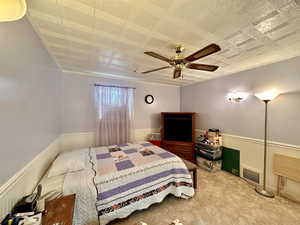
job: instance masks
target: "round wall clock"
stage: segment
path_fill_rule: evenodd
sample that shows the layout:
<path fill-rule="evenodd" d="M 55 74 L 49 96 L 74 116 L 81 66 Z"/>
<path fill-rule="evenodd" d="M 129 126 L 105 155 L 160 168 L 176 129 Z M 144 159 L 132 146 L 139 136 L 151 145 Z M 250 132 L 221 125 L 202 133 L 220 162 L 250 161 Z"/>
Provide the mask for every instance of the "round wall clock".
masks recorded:
<path fill-rule="evenodd" d="M 148 104 L 152 104 L 154 101 L 154 97 L 151 95 L 146 95 L 145 98 L 145 102 Z"/>

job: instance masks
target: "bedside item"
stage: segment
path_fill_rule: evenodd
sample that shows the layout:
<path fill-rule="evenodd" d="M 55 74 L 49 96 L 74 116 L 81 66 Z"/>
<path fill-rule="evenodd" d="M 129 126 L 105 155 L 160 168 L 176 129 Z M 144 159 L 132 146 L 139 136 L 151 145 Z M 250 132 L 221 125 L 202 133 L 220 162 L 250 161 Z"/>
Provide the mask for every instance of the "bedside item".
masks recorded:
<path fill-rule="evenodd" d="M 20 213 L 13 215 L 9 214 L 5 217 L 1 223 L 1 225 L 41 225 L 42 221 L 42 213 L 38 213 L 36 214 L 33 212 L 28 212 L 26 213 Z"/>
<path fill-rule="evenodd" d="M 154 98 L 153 95 L 146 95 L 145 98 L 145 102 L 148 104 L 152 104 L 154 102 Z"/>
<path fill-rule="evenodd" d="M 1 222 L 1 225 L 19 225 L 20 223 L 23 219 L 22 217 L 18 217 L 11 214 L 7 214 Z"/>
<path fill-rule="evenodd" d="M 277 189 L 277 194 L 280 196 L 286 197 L 292 200 L 298 201 L 299 203 L 300 199 L 281 193 L 284 188 L 285 183 L 284 180 L 287 179 L 300 183 L 300 158 L 295 158 L 282 155 L 278 154 L 274 154 L 273 159 L 273 172 L 278 176 Z"/>
<path fill-rule="evenodd" d="M 33 193 L 30 195 L 24 197 L 19 201 L 16 203 L 12 210 L 12 214 L 22 213 L 27 212 L 35 212 L 36 210 L 37 205 L 37 201 L 38 201 L 41 195 L 42 190 L 42 186 L 40 185 L 38 185 L 37 192 Z"/>
<path fill-rule="evenodd" d="M 72 225 L 73 221 L 73 215 L 75 203 L 75 194 L 70 195 L 66 196 L 60 198 L 48 201 L 45 204 L 45 215 L 43 215 L 42 224 L 45 225 L 52 225 L 56 224 L 61 225 Z"/>
<path fill-rule="evenodd" d="M 21 225 L 41 225 L 42 223 L 42 213 L 37 213 L 39 214 L 36 214 L 32 216 L 24 216 L 22 221 L 18 224 Z"/>
<path fill-rule="evenodd" d="M 161 140 L 161 136 L 159 132 L 154 132 L 149 135 L 149 140 Z"/>
<path fill-rule="evenodd" d="M 195 117 L 196 113 L 192 112 L 161 112 L 161 132 L 162 148 L 163 148 L 175 154 L 180 157 L 195 163 L 195 153 L 194 149 L 195 135 Z"/>
<path fill-rule="evenodd" d="M 268 103 L 277 97 L 280 94 L 275 90 L 271 90 L 269 91 L 257 94 L 256 93 L 256 97 L 263 101 L 265 104 L 265 112 L 264 135 L 264 171 L 263 186 L 257 186 L 255 189 L 256 192 L 261 195 L 267 197 L 272 198 L 274 197 L 274 193 L 271 192 L 266 190 L 266 182 L 267 156 L 267 135 L 268 111 Z"/>
<path fill-rule="evenodd" d="M 150 135 L 148 141 L 154 145 L 159 146 L 157 147 L 161 147 L 161 138 L 160 133 L 156 132 L 151 134 Z"/>

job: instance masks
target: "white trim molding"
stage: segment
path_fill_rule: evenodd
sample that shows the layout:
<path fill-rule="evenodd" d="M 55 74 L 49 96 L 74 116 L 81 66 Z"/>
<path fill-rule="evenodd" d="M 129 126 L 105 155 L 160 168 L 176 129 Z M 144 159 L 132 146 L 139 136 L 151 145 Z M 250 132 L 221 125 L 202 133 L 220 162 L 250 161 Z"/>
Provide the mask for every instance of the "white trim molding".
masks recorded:
<path fill-rule="evenodd" d="M 45 149 L 42 151 L 31 161 L 23 168 L 19 171 L 4 184 L 0 188 L 0 220 L 7 214 L 8 214 L 16 202 L 22 197 L 29 194 L 33 191 L 37 184 L 52 162 L 59 152 L 60 148 L 59 141 L 60 143 L 60 137 L 58 137 Z"/>
<path fill-rule="evenodd" d="M 60 152 L 94 146 L 95 141 L 93 132 L 82 132 L 80 133 L 71 133 L 63 134 L 51 143 L 46 149 L 41 152 L 30 162 L 22 169 L 18 172 L 3 185 L 0 188 L 0 219 L 8 213 L 16 202 L 18 200 L 22 197 L 32 192 L 38 182 L 57 155 Z M 261 174 L 263 170 L 263 140 L 227 134 L 222 134 L 223 138 L 223 145 L 226 147 L 236 149 L 240 151 L 240 166 L 241 172 L 243 167 L 253 169 Z M 273 154 L 280 154 L 292 157 L 300 158 L 300 146 L 293 145 L 270 141 L 268 144 L 268 152 L 267 183 L 267 187 L 274 190 L 276 186 L 277 178 L 272 171 L 272 162 Z M 136 141 L 145 140 L 152 132 L 159 132 L 159 128 L 148 128 L 144 129 L 135 129 L 135 135 Z M 285 192 L 297 198 L 300 196 L 300 189 L 299 184 L 288 180 Z M 196 134 L 198 135 L 204 132 L 196 128 Z"/>
<path fill-rule="evenodd" d="M 140 78 L 130 77 L 128 76 L 111 74 L 100 72 L 92 72 L 76 71 L 65 69 L 63 69 L 62 72 L 66 74 L 74 74 L 84 76 L 94 77 L 101 78 L 105 78 L 121 80 L 126 80 L 139 83 L 151 84 L 163 86 L 169 86 L 178 87 L 183 86 L 182 84 L 178 84 L 170 82 L 168 83 L 159 83 L 157 82 L 144 80 Z M 190 84 L 186 84 L 184 85 L 188 85 Z"/>
<path fill-rule="evenodd" d="M 233 135 L 225 133 L 222 133 L 222 137 L 225 138 L 230 138 L 244 140 L 242 141 L 248 142 L 260 144 L 264 144 L 264 140 L 262 139 L 257 139 L 243 136 Z M 272 141 L 268 140 L 268 142 L 267 140 L 268 146 L 273 146 L 285 148 L 296 150 L 300 151 L 300 147 L 299 145 L 295 145 L 279 142 Z M 204 133 L 206 131 L 199 129 L 195 129 L 196 135 L 199 135 Z M 227 147 L 229 147 L 228 145 Z"/>
<path fill-rule="evenodd" d="M 252 169 L 258 172 L 262 175 L 263 171 L 264 140 L 247 137 L 240 136 L 222 133 L 223 141 L 223 146 L 226 147 L 238 150 L 240 151 L 240 171 L 242 172 L 243 167 Z M 296 158 L 300 158 L 300 146 L 277 142 L 272 141 L 268 141 L 267 168 L 267 175 L 266 180 L 267 188 L 274 190 L 276 189 L 277 181 L 277 177 L 273 173 L 273 154 L 280 154 Z M 300 197 L 300 185 L 290 180 L 287 180 L 285 192 L 299 199 Z M 195 129 L 197 136 L 205 131 L 199 129 Z M 243 175 L 240 173 L 241 177 Z"/>
<path fill-rule="evenodd" d="M 264 140 L 260 139 L 258 139 L 247 137 L 240 136 L 228 134 L 224 133 L 226 134 L 222 134 L 222 136 L 229 138 L 240 139 L 244 141 L 253 143 L 264 144 Z M 298 145 L 293 145 L 285 143 L 278 142 L 267 140 L 268 146 L 274 146 L 283 148 L 292 149 L 298 151 L 300 151 L 300 146 Z"/>

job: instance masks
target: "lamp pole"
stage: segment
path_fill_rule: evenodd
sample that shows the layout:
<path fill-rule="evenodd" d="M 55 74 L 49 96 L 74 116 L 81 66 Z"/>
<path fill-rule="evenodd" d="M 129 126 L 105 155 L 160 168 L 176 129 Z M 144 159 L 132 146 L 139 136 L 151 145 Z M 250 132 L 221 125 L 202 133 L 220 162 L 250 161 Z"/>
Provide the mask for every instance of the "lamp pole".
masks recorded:
<path fill-rule="evenodd" d="M 269 104 L 270 100 L 263 100 L 265 104 L 265 121 L 264 144 L 264 168 L 263 183 L 263 187 L 259 186 L 258 186 L 255 188 L 256 192 L 266 197 L 273 198 L 274 196 L 275 195 L 271 192 L 266 190 L 266 176 L 267 154 L 267 133 L 268 115 L 268 102 Z"/>

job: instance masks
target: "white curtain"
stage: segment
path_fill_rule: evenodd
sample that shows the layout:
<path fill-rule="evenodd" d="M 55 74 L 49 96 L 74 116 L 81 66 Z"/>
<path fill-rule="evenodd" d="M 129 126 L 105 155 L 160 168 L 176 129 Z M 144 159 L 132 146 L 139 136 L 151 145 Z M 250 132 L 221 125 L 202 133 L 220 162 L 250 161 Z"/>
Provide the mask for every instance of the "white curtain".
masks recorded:
<path fill-rule="evenodd" d="M 134 91 L 132 88 L 114 87 L 99 86 L 95 86 L 95 99 L 97 114 L 96 121 L 96 146 L 102 146 L 118 144 L 122 144 L 133 141 L 133 126 L 134 104 Z"/>

